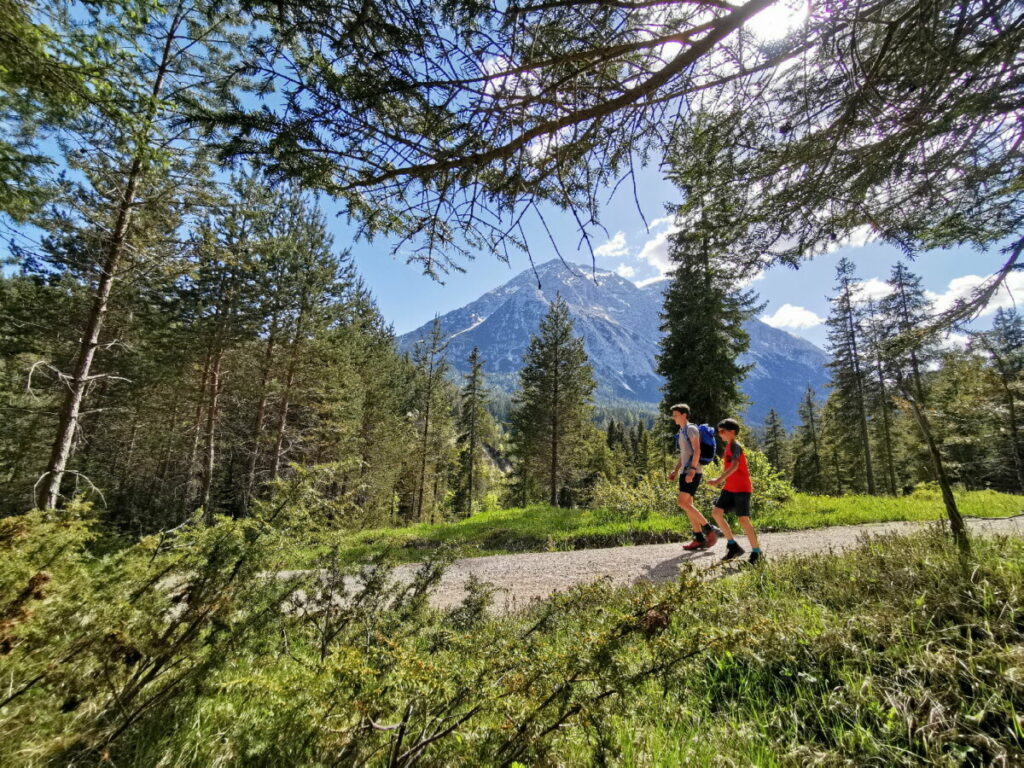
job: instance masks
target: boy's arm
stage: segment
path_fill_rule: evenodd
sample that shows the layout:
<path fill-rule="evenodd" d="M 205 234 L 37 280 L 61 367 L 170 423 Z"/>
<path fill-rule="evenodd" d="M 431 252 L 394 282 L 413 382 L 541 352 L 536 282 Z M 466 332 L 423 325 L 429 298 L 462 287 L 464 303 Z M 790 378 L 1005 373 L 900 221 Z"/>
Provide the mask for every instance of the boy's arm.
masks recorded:
<path fill-rule="evenodd" d="M 669 480 L 675 480 L 682 466 L 682 458 L 680 454 L 674 469 L 670 473 L 668 477 Z"/>
<path fill-rule="evenodd" d="M 732 461 L 728 468 L 718 477 L 709 481 L 709 484 L 714 485 L 718 485 L 724 483 L 724 481 L 739 469 L 740 462 L 739 461 L 739 455 L 733 455 Z"/>
<path fill-rule="evenodd" d="M 691 452 L 690 465 L 686 469 L 687 474 L 691 469 L 695 474 L 699 467 L 700 451 L 699 430 L 689 431 L 691 447 Z"/>

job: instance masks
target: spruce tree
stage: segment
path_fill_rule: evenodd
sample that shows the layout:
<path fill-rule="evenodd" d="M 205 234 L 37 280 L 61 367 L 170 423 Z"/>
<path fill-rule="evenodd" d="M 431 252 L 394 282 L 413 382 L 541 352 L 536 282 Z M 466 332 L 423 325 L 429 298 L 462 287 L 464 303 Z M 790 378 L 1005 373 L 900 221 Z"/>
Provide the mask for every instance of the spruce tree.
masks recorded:
<path fill-rule="evenodd" d="M 1013 458 L 1018 490 L 1024 490 L 1024 447 L 1021 443 L 1020 419 L 1018 402 L 1024 389 L 1024 318 L 1014 309 L 1000 309 L 996 312 L 990 332 L 976 334 L 977 342 L 989 356 L 990 362 L 989 366 L 998 382 L 1009 435 L 1009 445 Z"/>
<path fill-rule="evenodd" d="M 752 274 L 747 263 L 728 257 L 729 248 L 742 227 L 742 217 L 747 201 L 741 190 L 713 190 L 709 180 L 733 163 L 732 154 L 712 132 L 696 132 L 693 144 L 677 147 L 669 160 L 676 168 L 669 176 L 685 196 L 683 204 L 676 209 L 676 222 L 680 229 L 670 240 L 669 256 L 674 266 L 664 300 L 661 329 L 664 333 L 656 369 L 665 379 L 661 412 L 666 415 L 672 403 L 685 402 L 691 407 L 691 421 L 713 423 L 737 414 L 746 402 L 739 386 L 752 365 L 741 365 L 737 360 L 749 347 L 749 337 L 743 325 L 760 310 L 756 294 L 744 286 Z"/>
<path fill-rule="evenodd" d="M 538 333 L 532 336 L 524 360 L 510 420 L 515 455 L 524 474 L 524 481 L 546 497 L 550 504 L 558 506 L 577 478 L 587 455 L 585 441 L 591 430 L 592 397 L 596 384 L 581 338 L 574 335 L 567 303 L 558 295 L 541 321 Z"/>
<path fill-rule="evenodd" d="M 868 423 L 868 412 L 866 396 L 866 382 L 860 308 L 855 303 L 854 263 L 844 256 L 837 265 L 836 295 L 831 299 L 832 307 L 826 323 L 828 327 L 828 349 L 832 358 L 829 366 L 832 372 L 831 385 L 839 413 L 836 425 L 847 442 L 857 444 L 858 462 L 862 465 L 866 491 L 873 495 L 876 491 Z"/>
<path fill-rule="evenodd" d="M 815 493 L 825 493 L 825 487 L 820 439 L 820 409 L 816 401 L 813 388 L 808 386 L 798 410 L 801 421 L 794 431 L 793 448 L 793 483 L 799 490 Z"/>
<path fill-rule="evenodd" d="M 967 546 L 966 531 L 945 469 L 939 441 L 935 437 L 928 415 L 928 394 L 923 374 L 926 364 L 936 358 L 938 342 L 928 330 L 931 308 L 919 277 L 912 273 L 900 262 L 895 265 L 887 282 L 892 291 L 880 301 L 880 308 L 884 323 L 893 335 L 886 345 L 885 351 L 888 367 L 904 399 L 909 403 L 930 456 L 934 476 L 940 487 L 954 539 L 963 547 Z"/>
<path fill-rule="evenodd" d="M 763 452 L 773 468 L 780 472 L 785 472 L 787 461 L 787 437 L 785 429 L 780 418 L 774 409 L 769 409 L 763 429 Z"/>
<path fill-rule="evenodd" d="M 455 506 L 459 513 L 468 516 L 473 514 L 474 504 L 486 491 L 484 480 L 485 444 L 494 444 L 497 433 L 496 425 L 487 408 L 489 401 L 483 371 L 484 362 L 480 357 L 479 349 L 474 347 L 468 358 L 469 369 L 460 396 L 458 425 L 459 465 L 456 487 Z"/>

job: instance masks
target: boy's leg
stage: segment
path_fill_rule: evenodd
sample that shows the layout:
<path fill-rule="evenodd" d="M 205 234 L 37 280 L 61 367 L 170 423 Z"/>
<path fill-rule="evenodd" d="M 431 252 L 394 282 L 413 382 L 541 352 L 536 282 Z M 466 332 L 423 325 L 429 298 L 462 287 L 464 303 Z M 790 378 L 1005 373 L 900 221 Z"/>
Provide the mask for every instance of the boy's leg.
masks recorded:
<path fill-rule="evenodd" d="M 752 524 L 749 516 L 744 515 L 739 517 L 738 519 L 740 526 L 744 532 L 752 548 L 756 550 L 760 549 L 756 532 Z"/>
<path fill-rule="evenodd" d="M 708 523 L 706 519 L 695 506 L 693 502 L 693 497 L 690 493 L 678 493 L 678 506 L 686 513 L 694 532 L 701 532 Z"/>
<path fill-rule="evenodd" d="M 734 534 L 725 517 L 726 507 L 735 509 L 736 499 L 734 494 L 723 490 L 718 499 L 713 510 L 713 516 L 726 537 L 727 541 L 726 553 L 721 560 L 728 561 L 744 553 L 743 548 L 735 541 Z"/>
<path fill-rule="evenodd" d="M 718 526 L 722 531 L 728 540 L 734 540 L 733 532 L 725 518 L 725 513 L 723 509 L 716 506 L 713 510 L 713 516 Z"/>

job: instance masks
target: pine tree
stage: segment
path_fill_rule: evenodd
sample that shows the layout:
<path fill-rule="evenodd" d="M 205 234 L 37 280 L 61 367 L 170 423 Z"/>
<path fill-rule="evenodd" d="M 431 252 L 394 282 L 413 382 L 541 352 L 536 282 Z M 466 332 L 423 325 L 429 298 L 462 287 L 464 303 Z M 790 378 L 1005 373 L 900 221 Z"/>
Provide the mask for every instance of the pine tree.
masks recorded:
<path fill-rule="evenodd" d="M 413 519 L 425 522 L 435 522 L 439 503 L 443 496 L 443 485 L 454 440 L 453 408 L 455 397 L 447 377 L 449 366 L 447 358 L 448 340 L 443 333 L 439 317 L 435 316 L 429 336 L 419 341 L 414 350 L 413 361 L 417 371 L 417 383 L 413 405 L 418 430 L 417 463 L 413 509 Z"/>
<path fill-rule="evenodd" d="M 865 388 L 864 355 L 862 344 L 861 314 L 855 302 L 854 292 L 855 288 L 854 264 L 845 257 L 838 262 L 836 294 L 831 300 L 832 307 L 827 321 L 829 348 L 832 359 L 829 365 L 832 371 L 831 387 L 839 410 L 837 425 L 849 441 L 858 444 L 858 460 L 862 464 L 867 493 L 874 495 L 876 491 L 868 424 L 868 413 Z"/>
<path fill-rule="evenodd" d="M 866 302 L 863 329 L 867 363 L 871 371 L 867 377 L 866 392 L 869 405 L 878 418 L 871 420 L 876 426 L 876 432 L 882 447 L 881 455 L 884 462 L 885 477 L 890 495 L 897 495 L 897 482 L 893 443 L 893 409 L 885 369 L 886 365 L 883 346 L 888 333 L 883 320 L 879 317 L 874 301 L 870 299 Z"/>
<path fill-rule="evenodd" d="M 787 435 L 781 420 L 774 409 L 769 409 L 763 429 L 763 452 L 773 468 L 780 472 L 785 472 L 787 463 Z"/>
<path fill-rule="evenodd" d="M 822 461 L 822 447 L 820 441 L 820 410 L 816 402 L 813 388 L 808 386 L 798 410 L 801 422 L 795 429 L 793 444 L 793 483 L 799 490 L 815 493 L 824 493 L 826 489 Z"/>
<path fill-rule="evenodd" d="M 487 408 L 489 400 L 483 373 L 484 361 L 480 359 L 479 349 L 474 347 L 468 358 L 469 371 L 466 375 L 460 399 L 458 424 L 459 468 L 456 485 L 455 506 L 459 513 L 466 516 L 472 515 L 475 503 L 487 489 L 484 481 L 485 444 L 495 444 L 497 427 Z"/>
<path fill-rule="evenodd" d="M 1024 490 L 1024 447 L 1021 442 L 1021 433 L 1018 403 L 1024 390 L 1024 323 L 1024 318 L 1014 309 L 1000 309 L 995 314 L 992 330 L 975 335 L 977 342 L 989 356 L 990 362 L 989 366 L 998 382 L 1002 403 L 1006 416 L 1006 428 L 1009 434 L 1009 445 L 1013 458 L 1018 490 Z"/>
<path fill-rule="evenodd" d="M 519 377 L 519 383 L 510 420 L 515 455 L 524 474 L 525 482 L 543 492 L 550 504 L 557 506 L 578 476 L 586 452 L 584 442 L 591 428 L 591 399 L 596 385 L 581 338 L 574 335 L 567 303 L 558 295 L 541 321 L 538 333 L 532 336 Z"/>
<path fill-rule="evenodd" d="M 902 396 L 910 405 L 929 453 L 935 478 L 940 487 L 953 535 L 962 548 L 967 546 L 966 531 L 944 465 L 939 443 L 934 435 L 927 412 L 927 392 L 923 374 L 924 366 L 936 357 L 937 341 L 926 329 L 930 314 L 930 306 L 919 277 L 912 275 L 901 262 L 894 265 L 888 284 L 892 291 L 880 301 L 880 308 L 885 324 L 894 335 L 886 345 L 885 353 L 888 367 Z"/>
<path fill-rule="evenodd" d="M 749 337 L 743 325 L 760 310 L 756 294 L 743 286 L 751 273 L 747 264 L 727 257 L 728 250 L 741 228 L 744 196 L 733 192 L 711 194 L 710 178 L 732 163 L 732 155 L 712 132 L 697 133 L 693 144 L 678 148 L 670 160 L 684 169 L 669 174 L 684 196 L 684 203 L 676 210 L 676 221 L 681 230 L 671 237 L 669 256 L 674 266 L 664 300 L 661 329 L 664 333 L 656 370 L 665 378 L 661 414 L 667 414 L 671 405 L 683 401 L 691 407 L 691 421 L 714 424 L 726 417 L 735 416 L 745 402 L 740 386 L 751 365 L 740 365 L 739 358 L 749 347 Z M 680 153 L 686 153 L 687 164 L 680 163 Z"/>
<path fill-rule="evenodd" d="M 94 247 L 89 257 L 90 302 L 70 371 L 60 375 L 65 385 L 53 447 L 36 497 L 41 508 L 53 508 L 61 496 L 61 486 L 79 429 L 85 396 L 105 374 L 97 374 L 92 366 L 103 344 L 104 329 L 116 286 L 132 266 L 127 255 L 144 251 L 137 237 L 139 221 L 149 215 L 160 216 L 188 200 L 203 199 L 195 172 L 182 174 L 192 185 L 161 169 L 164 164 L 178 172 L 199 150 L 194 134 L 175 123 L 187 105 L 216 108 L 224 94 L 217 86 L 238 49 L 238 41 L 229 28 L 230 12 L 193 3 L 171 3 L 146 24 L 135 26 L 124 17 L 111 24 L 100 14 L 90 17 L 89 25 L 98 26 L 109 39 L 100 49 L 107 57 L 95 66 L 103 72 L 104 88 L 117 93 L 117 98 L 103 99 L 103 106 L 87 110 L 67 129 L 79 149 L 68 155 L 69 165 L 77 172 L 76 191 L 66 203 L 67 218 L 74 219 L 87 200 L 92 221 L 82 228 L 92 233 Z"/>

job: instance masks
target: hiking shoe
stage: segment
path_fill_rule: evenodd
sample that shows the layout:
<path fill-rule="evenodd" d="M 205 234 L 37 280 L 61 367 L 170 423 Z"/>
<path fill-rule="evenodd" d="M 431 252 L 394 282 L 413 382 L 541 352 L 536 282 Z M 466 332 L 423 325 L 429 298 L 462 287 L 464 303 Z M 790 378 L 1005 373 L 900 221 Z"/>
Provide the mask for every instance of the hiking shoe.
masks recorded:
<path fill-rule="evenodd" d="M 713 547 L 716 543 L 722 532 L 718 529 L 713 527 L 711 531 L 710 531 L 705 534 L 706 545 L 707 549 Z"/>
<path fill-rule="evenodd" d="M 707 548 L 708 546 L 706 539 L 699 539 L 695 537 L 692 540 L 683 546 L 683 550 L 689 551 L 702 550 Z"/>
<path fill-rule="evenodd" d="M 751 565 L 755 565 L 759 563 L 763 562 L 762 553 L 757 551 L 752 551 L 749 556 L 748 561 Z"/>
<path fill-rule="evenodd" d="M 737 543 L 734 541 L 728 543 L 726 554 L 721 558 L 722 562 L 731 560 L 744 554 L 745 550 Z"/>

